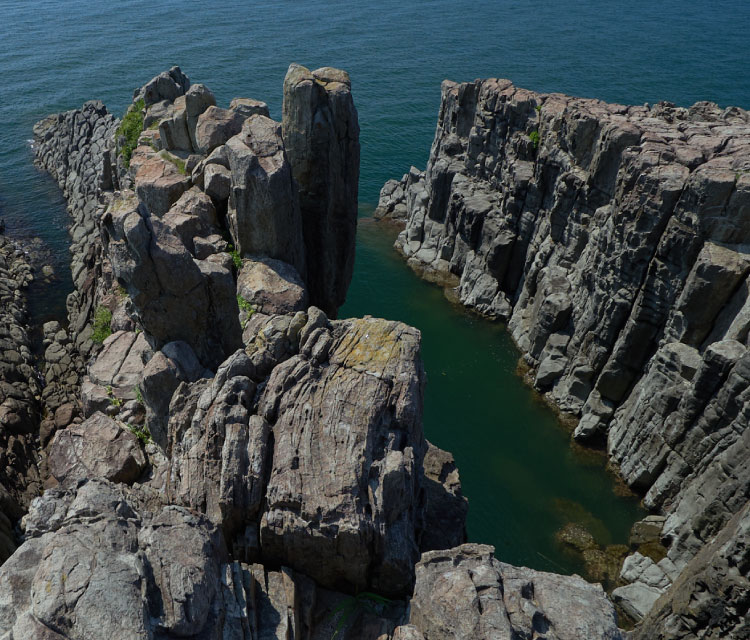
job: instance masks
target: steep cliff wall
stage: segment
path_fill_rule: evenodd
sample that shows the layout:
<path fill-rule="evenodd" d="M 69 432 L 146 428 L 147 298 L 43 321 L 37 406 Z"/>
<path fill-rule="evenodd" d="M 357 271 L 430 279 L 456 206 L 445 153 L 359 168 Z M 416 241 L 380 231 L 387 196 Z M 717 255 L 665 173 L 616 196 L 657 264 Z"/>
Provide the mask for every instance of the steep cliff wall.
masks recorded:
<path fill-rule="evenodd" d="M 518 89 L 508 80 L 486 80 L 463 84 L 444 82 L 437 130 L 425 173 L 414 169 L 399 182 L 391 181 L 382 190 L 378 216 L 403 219 L 405 228 L 395 244 L 420 275 L 453 288 L 462 304 L 489 317 L 503 320 L 534 371 L 534 384 L 563 410 L 579 417 L 576 439 L 605 441 L 627 484 L 646 496 L 647 506 L 668 516 L 661 535 L 669 551 L 657 570 L 670 583 L 700 549 L 747 501 L 750 494 L 748 422 L 748 331 L 750 327 L 750 114 L 738 108 L 721 109 L 707 102 L 685 109 L 668 104 L 631 107 Z"/>

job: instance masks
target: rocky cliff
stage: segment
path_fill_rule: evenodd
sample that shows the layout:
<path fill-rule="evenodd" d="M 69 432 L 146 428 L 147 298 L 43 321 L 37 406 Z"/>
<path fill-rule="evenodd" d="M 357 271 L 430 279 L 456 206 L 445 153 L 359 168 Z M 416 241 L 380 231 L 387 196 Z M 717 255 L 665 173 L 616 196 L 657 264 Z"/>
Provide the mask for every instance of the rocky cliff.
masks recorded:
<path fill-rule="evenodd" d="M 627 484 L 645 497 L 646 506 L 666 518 L 655 520 L 666 557 L 628 559 L 622 575 L 634 583 L 615 592 L 638 619 L 750 498 L 747 364 L 750 257 L 750 113 L 737 108 L 721 109 L 712 103 L 698 103 L 686 110 L 667 103 L 634 107 L 522 90 L 508 81 L 495 79 L 461 84 L 444 82 L 437 129 L 426 171 L 413 170 L 384 187 L 376 216 L 398 220 L 406 227 L 395 244 L 419 275 L 448 287 L 460 303 L 486 316 L 504 321 L 533 371 L 533 385 L 562 410 L 578 417 L 575 439 L 603 443 Z"/>
<path fill-rule="evenodd" d="M 537 635 L 564 640 L 583 637 L 620 638 L 613 607 L 602 589 L 579 579 L 510 567 L 495 560 L 492 548 L 465 544 L 466 503 L 452 456 L 425 441 L 422 431 L 423 374 L 419 331 L 399 323 L 376 319 L 334 320 L 314 303 L 335 314 L 351 278 L 359 155 L 358 127 L 347 74 L 327 68 L 312 72 L 293 64 L 285 83 L 283 123 L 272 121 L 263 102 L 239 97 L 223 110 L 205 85 L 193 85 L 176 66 L 138 89 L 123 121 L 115 120 L 99 102 L 43 120 L 35 128 L 37 162 L 57 179 L 67 196 L 72 220 L 74 291 L 68 299 L 69 325 L 45 324 L 45 386 L 39 397 L 46 416 L 32 438 L 47 492 L 22 506 L 21 545 L 0 569 L 0 638 L 333 638 L 513 638 Z M 7 375 L 29 372 L 13 359 Z"/>

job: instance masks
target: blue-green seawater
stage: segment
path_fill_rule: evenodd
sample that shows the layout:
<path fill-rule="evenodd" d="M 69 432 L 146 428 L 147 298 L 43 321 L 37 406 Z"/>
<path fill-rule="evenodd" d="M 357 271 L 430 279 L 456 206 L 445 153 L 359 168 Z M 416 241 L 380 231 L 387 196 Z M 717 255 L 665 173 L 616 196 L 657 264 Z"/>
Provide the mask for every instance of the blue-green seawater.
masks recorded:
<path fill-rule="evenodd" d="M 435 126 L 442 79 L 461 81 L 490 76 L 510 78 L 520 86 L 630 103 L 669 100 L 684 106 L 701 99 L 750 108 L 750 4 L 744 0 L 585 1 L 427 0 L 418 2 L 350 0 L 346 2 L 270 0 L 263 2 L 127 1 L 103 3 L 76 0 L 1 2 L 0 13 L 0 214 L 13 236 L 41 236 L 50 248 L 58 279 L 53 286 L 35 288 L 32 311 L 36 320 L 62 316 L 70 282 L 64 202 L 54 182 L 34 169 L 28 142 L 33 122 L 52 112 L 74 108 L 89 99 L 101 98 L 116 115 L 123 112 L 135 88 L 172 64 L 179 64 L 194 82 L 206 82 L 223 106 L 235 95 L 266 100 L 275 118 L 280 116 L 282 82 L 288 63 L 339 66 L 350 71 L 361 124 L 362 161 L 360 190 L 363 215 L 371 211 L 384 180 L 402 175 L 412 164 L 424 168 Z M 500 559 L 542 569 L 573 571 L 581 567 L 556 546 L 553 532 L 570 520 L 584 521 L 603 543 L 626 541 L 630 524 L 642 514 L 635 500 L 615 497 L 613 480 L 598 459 L 576 453 L 554 416 L 514 374 L 518 354 L 503 328 L 467 315 L 447 303 L 440 290 L 416 279 L 391 249 L 392 236 L 366 221 L 360 226 L 356 272 L 342 316 L 374 315 L 403 320 L 421 329 L 427 380 L 424 429 L 429 440 L 454 452 L 470 504 L 469 537 L 496 545 Z"/>

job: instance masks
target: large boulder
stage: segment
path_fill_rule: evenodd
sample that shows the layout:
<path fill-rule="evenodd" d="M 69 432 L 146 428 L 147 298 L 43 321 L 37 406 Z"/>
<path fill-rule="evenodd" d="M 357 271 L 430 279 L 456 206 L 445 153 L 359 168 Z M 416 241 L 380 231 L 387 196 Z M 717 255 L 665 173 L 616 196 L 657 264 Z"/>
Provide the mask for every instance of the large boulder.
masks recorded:
<path fill-rule="evenodd" d="M 146 460 L 138 438 L 121 424 L 101 413 L 96 413 L 82 423 L 73 425 L 65 429 L 58 431 L 51 443 L 48 458 L 48 465 L 51 475 L 62 485 L 71 486 L 79 481 L 94 477 L 105 478 L 114 482 L 130 483 L 137 479 L 146 465 Z"/>
<path fill-rule="evenodd" d="M 170 70 L 161 73 L 153 78 L 140 89 L 135 91 L 133 101 L 135 102 L 139 99 L 143 99 L 147 107 L 151 105 L 165 100 L 171 102 L 186 92 L 190 86 L 190 81 L 178 66 L 173 66 Z"/>
<path fill-rule="evenodd" d="M 47 638 L 56 640 L 80 638 L 110 638 L 114 640 L 152 637 L 177 638 L 199 633 L 212 634 L 223 626 L 217 601 L 221 600 L 221 567 L 227 557 L 220 534 L 206 518 L 179 507 L 161 506 L 155 498 L 103 480 L 92 480 L 67 492 L 51 492 L 36 500 L 46 503 L 31 511 L 26 530 L 34 533 L 0 570 L 0 636 L 11 638 Z"/>
<path fill-rule="evenodd" d="M 322 585 L 349 590 L 373 589 L 394 596 L 409 594 L 413 584 L 413 568 L 418 556 L 418 537 L 422 524 L 421 501 L 421 468 L 425 445 L 421 429 L 421 398 L 424 376 L 419 355 L 419 332 L 399 323 L 373 319 L 337 322 L 330 331 L 323 328 L 312 331 L 300 344 L 300 352 L 275 368 L 260 399 L 258 412 L 272 427 L 274 438 L 273 458 L 259 534 L 264 559 L 283 562 L 308 574 Z"/>
<path fill-rule="evenodd" d="M 197 118 L 194 134 L 195 144 L 195 150 L 203 155 L 207 155 L 217 147 L 224 144 L 232 137 L 240 133 L 245 117 L 236 111 L 228 110 L 213 106 L 208 106 Z"/>
<path fill-rule="evenodd" d="M 284 314 L 305 310 L 308 306 L 308 297 L 305 285 L 297 272 L 292 266 L 281 261 L 268 258 L 244 259 L 238 276 L 237 285 L 238 295 L 251 304 L 254 310 L 267 314 Z"/>
<path fill-rule="evenodd" d="M 284 83 L 283 118 L 283 138 L 295 180 L 299 186 L 299 197 L 307 256 L 307 280 L 312 303 L 324 310 L 330 317 L 335 317 L 338 309 L 344 302 L 353 271 L 357 214 L 360 149 L 358 115 L 352 99 L 350 78 L 346 72 L 327 67 L 312 71 L 293 63 L 289 68 Z"/>
<path fill-rule="evenodd" d="M 290 165 L 287 159 L 281 134 L 281 125 L 264 116 L 254 115 L 247 119 L 240 134 L 230 139 L 225 146 L 231 175 L 232 187 L 228 210 L 228 222 L 234 243 L 241 255 L 264 255 L 291 264 L 301 276 L 305 277 L 305 251 L 297 191 Z"/>
<path fill-rule="evenodd" d="M 600 585 L 592 585 L 577 576 L 562 576 L 504 564 L 495 559 L 493 546 L 466 544 L 454 549 L 425 553 L 416 568 L 416 584 L 409 608 L 409 622 L 412 628 L 402 631 L 404 638 L 418 638 L 417 631 L 427 640 L 514 640 L 518 638 L 554 638 L 558 640 L 621 640 L 623 636 L 617 627 L 615 611 Z"/>
<path fill-rule="evenodd" d="M 190 177 L 181 172 L 176 164 L 148 147 L 137 147 L 131 159 L 131 170 L 135 172 L 135 190 L 139 199 L 151 216 L 162 217 L 191 186 Z"/>

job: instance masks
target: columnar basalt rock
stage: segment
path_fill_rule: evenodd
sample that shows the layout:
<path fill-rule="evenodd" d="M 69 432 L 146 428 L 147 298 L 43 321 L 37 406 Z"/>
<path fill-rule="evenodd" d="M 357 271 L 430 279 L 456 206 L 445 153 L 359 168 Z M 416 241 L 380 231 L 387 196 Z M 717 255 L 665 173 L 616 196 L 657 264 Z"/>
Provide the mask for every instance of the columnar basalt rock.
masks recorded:
<path fill-rule="evenodd" d="M 284 83 L 283 120 L 283 137 L 295 180 L 299 186 L 299 196 L 307 258 L 307 281 L 312 302 L 334 318 L 339 307 L 343 304 L 353 271 L 357 212 L 360 150 L 358 115 L 352 98 L 350 77 L 346 72 L 328 67 L 311 71 L 293 63 L 289 68 Z"/>
<path fill-rule="evenodd" d="M 671 580 L 749 498 L 742 459 L 747 459 L 744 361 L 748 332 L 748 243 L 750 239 L 750 113 L 701 102 L 686 110 L 663 102 L 653 107 L 631 107 L 519 89 L 505 79 L 459 84 L 445 81 L 436 134 L 424 176 L 414 170 L 382 190 L 380 210 L 385 217 L 406 208 L 405 228 L 395 244 L 419 275 L 454 287 L 460 302 L 484 315 L 504 321 L 534 372 L 535 385 L 562 409 L 579 417 L 576 439 L 604 442 L 628 484 L 646 496 L 646 505 L 668 516 L 662 536 L 670 549 L 661 569 Z"/>

